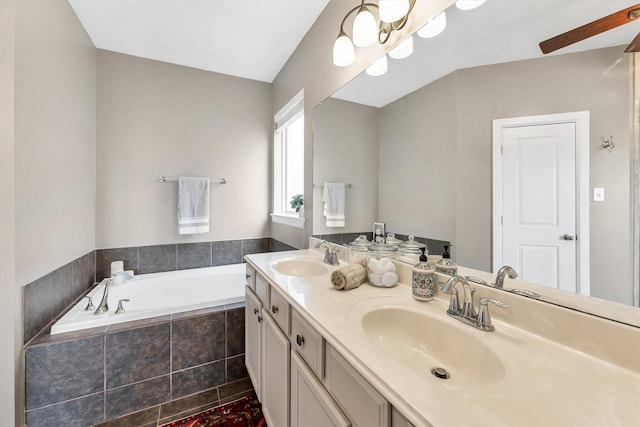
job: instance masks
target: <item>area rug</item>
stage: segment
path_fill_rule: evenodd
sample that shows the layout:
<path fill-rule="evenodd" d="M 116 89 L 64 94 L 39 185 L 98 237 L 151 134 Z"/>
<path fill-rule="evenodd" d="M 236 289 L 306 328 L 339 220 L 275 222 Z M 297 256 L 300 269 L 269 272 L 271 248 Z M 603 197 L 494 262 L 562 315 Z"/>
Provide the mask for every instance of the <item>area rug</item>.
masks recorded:
<path fill-rule="evenodd" d="M 163 427 L 267 427 L 261 409 L 261 405 L 257 398 L 255 395 L 245 397 L 225 405 L 218 407 L 209 410 L 169 424 L 164 425 Z"/>

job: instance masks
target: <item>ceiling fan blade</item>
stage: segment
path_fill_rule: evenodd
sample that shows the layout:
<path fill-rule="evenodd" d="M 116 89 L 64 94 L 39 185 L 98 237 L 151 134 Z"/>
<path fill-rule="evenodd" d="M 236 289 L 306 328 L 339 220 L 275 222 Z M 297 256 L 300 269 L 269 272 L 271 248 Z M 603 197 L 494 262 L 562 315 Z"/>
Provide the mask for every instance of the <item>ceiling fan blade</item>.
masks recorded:
<path fill-rule="evenodd" d="M 543 53 L 546 54 L 601 33 L 632 21 L 640 16 L 640 3 L 632 6 L 571 30 L 542 42 L 539 45 Z"/>
<path fill-rule="evenodd" d="M 636 52 L 640 52 L 640 34 L 639 32 L 630 44 L 629 44 L 625 50 L 626 53 Z"/>

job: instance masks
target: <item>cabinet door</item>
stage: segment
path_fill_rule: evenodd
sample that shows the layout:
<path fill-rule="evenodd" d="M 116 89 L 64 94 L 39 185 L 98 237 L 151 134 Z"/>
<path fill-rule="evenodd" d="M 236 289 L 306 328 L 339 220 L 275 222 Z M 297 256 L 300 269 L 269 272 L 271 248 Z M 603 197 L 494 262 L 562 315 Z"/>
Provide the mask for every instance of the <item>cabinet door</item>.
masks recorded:
<path fill-rule="evenodd" d="M 325 374 L 325 384 L 328 390 L 348 417 L 354 427 L 389 427 L 391 416 L 390 405 L 382 395 L 372 386 L 331 346 L 327 344 L 325 359 L 326 363 Z"/>
<path fill-rule="evenodd" d="M 248 286 L 245 289 L 245 364 L 250 378 L 252 382 L 257 395 L 260 400 L 262 399 L 261 380 L 261 356 L 262 340 L 261 325 L 262 321 L 261 304 L 257 297 Z"/>
<path fill-rule="evenodd" d="M 265 309 L 262 310 L 263 328 L 262 355 L 263 359 L 262 372 L 262 396 L 260 400 L 267 425 L 277 427 L 289 427 L 289 402 L 290 396 L 289 392 L 290 344 L 287 337 L 281 331 Z"/>
<path fill-rule="evenodd" d="M 256 272 L 254 268 L 250 265 L 247 263 L 245 268 L 246 272 L 247 286 L 249 286 L 254 292 L 256 288 L 255 280 Z"/>
<path fill-rule="evenodd" d="M 291 351 L 291 427 L 350 427 L 351 425 L 344 415 L 337 406 L 328 393 L 306 365 L 299 355 L 295 351 Z"/>

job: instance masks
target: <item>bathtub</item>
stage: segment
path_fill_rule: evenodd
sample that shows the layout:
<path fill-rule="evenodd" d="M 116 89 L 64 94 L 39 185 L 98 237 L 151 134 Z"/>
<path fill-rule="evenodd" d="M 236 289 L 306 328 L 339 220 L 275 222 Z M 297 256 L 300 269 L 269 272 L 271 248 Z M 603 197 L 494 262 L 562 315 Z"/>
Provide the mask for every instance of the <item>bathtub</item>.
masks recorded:
<path fill-rule="evenodd" d="M 220 266 L 137 275 L 131 280 L 110 287 L 108 301 L 109 311 L 98 316 L 92 311 L 84 311 L 88 300 L 84 298 L 51 327 L 51 334 L 75 331 L 182 312 L 240 302 L 244 301 L 245 271 L 245 263 Z M 95 307 L 99 305 L 107 279 L 105 279 L 87 294 L 91 296 Z M 114 314 L 120 299 L 130 299 L 124 303 L 125 313 Z"/>

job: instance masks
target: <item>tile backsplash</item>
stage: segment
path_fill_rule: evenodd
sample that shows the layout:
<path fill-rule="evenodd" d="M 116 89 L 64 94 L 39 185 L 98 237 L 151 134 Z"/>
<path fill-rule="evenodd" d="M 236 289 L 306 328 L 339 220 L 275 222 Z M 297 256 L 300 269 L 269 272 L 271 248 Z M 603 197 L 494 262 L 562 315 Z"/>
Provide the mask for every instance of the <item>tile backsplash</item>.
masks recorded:
<path fill-rule="evenodd" d="M 24 343 L 26 344 L 50 324 L 71 305 L 84 295 L 95 283 L 110 275 L 110 266 L 112 261 L 123 260 L 125 268 L 139 274 L 242 263 L 244 255 L 258 253 L 297 249 L 271 238 L 258 238 L 223 241 L 131 247 L 95 250 L 55 270 L 23 287 Z"/>

